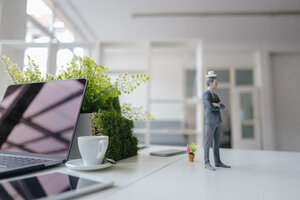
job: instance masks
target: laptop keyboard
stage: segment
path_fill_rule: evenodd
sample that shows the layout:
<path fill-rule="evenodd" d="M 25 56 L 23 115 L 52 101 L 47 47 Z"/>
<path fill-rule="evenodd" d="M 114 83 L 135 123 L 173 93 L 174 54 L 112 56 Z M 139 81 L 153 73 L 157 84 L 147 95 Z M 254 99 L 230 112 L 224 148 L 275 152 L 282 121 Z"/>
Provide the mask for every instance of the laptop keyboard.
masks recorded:
<path fill-rule="evenodd" d="M 0 155 L 0 168 L 12 168 L 26 166 L 40 163 L 44 163 L 45 162 L 50 160 L 47 160 L 35 158 L 20 157 L 14 156 Z"/>

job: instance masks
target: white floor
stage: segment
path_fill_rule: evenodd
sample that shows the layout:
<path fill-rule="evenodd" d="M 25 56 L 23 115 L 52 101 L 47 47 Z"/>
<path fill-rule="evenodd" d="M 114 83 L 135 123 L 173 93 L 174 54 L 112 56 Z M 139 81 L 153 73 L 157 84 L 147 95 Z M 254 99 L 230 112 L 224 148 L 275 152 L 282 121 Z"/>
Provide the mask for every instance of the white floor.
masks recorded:
<path fill-rule="evenodd" d="M 189 163 L 186 156 L 152 174 L 148 177 L 136 182 L 137 183 L 127 186 L 125 190 L 120 190 L 106 199 L 125 199 L 151 199 L 162 199 L 167 200 L 184 199 L 235 200 L 255 200 L 259 199 L 268 200 L 285 199 L 289 200 L 296 199 L 300 199 L 300 153 L 287 152 L 256 151 L 221 149 L 221 158 L 225 164 L 233 165 L 231 169 L 225 169 L 219 168 L 215 171 L 209 171 L 203 168 L 203 152 L 199 150 L 194 163 Z M 212 159 L 212 151 L 210 155 Z"/>

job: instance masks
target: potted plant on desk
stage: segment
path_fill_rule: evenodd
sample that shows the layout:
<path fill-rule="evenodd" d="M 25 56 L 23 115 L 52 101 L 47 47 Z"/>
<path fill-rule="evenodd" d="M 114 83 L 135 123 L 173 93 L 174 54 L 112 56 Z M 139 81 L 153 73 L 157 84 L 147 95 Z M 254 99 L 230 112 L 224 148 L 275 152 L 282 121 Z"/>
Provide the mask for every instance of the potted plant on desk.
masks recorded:
<path fill-rule="evenodd" d="M 109 145 L 106 153 L 106 157 L 117 161 L 137 154 L 137 139 L 133 134 L 133 120 L 155 120 L 150 112 L 146 111 L 141 107 L 134 107 L 127 103 L 120 105 L 119 100 L 119 96 L 123 93 L 128 94 L 132 93 L 135 88 L 145 82 L 150 80 L 150 76 L 144 73 L 132 74 L 125 73 L 119 76 L 113 84 L 111 78 L 105 73 L 109 68 L 101 65 L 97 65 L 94 60 L 86 56 L 82 57 L 75 57 L 67 66 L 62 68 L 58 75 L 47 74 L 45 79 L 41 74 L 38 65 L 29 57 L 28 64 L 23 72 L 14 64 L 7 57 L 3 56 L 0 61 L 4 66 L 7 77 L 15 84 L 33 82 L 81 78 L 87 78 L 88 82 L 85 95 L 83 101 L 80 115 L 75 136 L 81 136 L 78 134 L 101 135 L 109 136 Z M 73 147 L 78 151 L 77 155 L 80 155 L 75 141 Z"/>
<path fill-rule="evenodd" d="M 193 144 L 188 144 L 186 147 L 186 151 L 188 152 L 188 156 L 189 162 L 194 162 L 195 153 L 199 147 L 194 144 L 196 143 L 191 143 Z"/>

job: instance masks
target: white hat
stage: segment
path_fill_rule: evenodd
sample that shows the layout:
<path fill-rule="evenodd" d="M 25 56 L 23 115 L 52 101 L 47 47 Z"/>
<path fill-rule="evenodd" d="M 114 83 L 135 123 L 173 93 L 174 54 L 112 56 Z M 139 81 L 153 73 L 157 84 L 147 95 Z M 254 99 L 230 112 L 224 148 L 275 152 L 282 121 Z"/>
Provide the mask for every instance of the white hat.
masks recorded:
<path fill-rule="evenodd" d="M 204 76 L 207 78 L 217 77 L 217 73 L 216 75 L 214 71 L 208 71 L 208 74 Z"/>

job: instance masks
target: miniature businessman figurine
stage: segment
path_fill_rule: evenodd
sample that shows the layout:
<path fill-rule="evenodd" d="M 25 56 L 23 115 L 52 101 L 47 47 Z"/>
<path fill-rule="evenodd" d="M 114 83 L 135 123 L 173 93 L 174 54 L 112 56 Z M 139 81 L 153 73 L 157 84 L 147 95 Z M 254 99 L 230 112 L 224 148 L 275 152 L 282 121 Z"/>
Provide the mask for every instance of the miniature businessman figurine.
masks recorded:
<path fill-rule="evenodd" d="M 217 78 L 216 80 L 217 75 L 212 71 L 208 71 L 208 73 L 206 76 L 207 80 L 206 81 L 206 85 L 208 86 L 207 90 L 203 94 L 203 102 L 205 114 L 204 115 L 205 134 L 204 149 L 204 154 L 205 168 L 213 171 L 216 169 L 211 166 L 209 158 L 209 153 L 210 145 L 213 138 L 213 150 L 215 165 L 217 167 L 230 168 L 230 166 L 223 164 L 220 159 L 219 147 L 220 143 L 221 126 L 222 122 L 220 111 L 226 107 L 221 103 L 219 97 L 212 91 L 217 88 Z"/>

